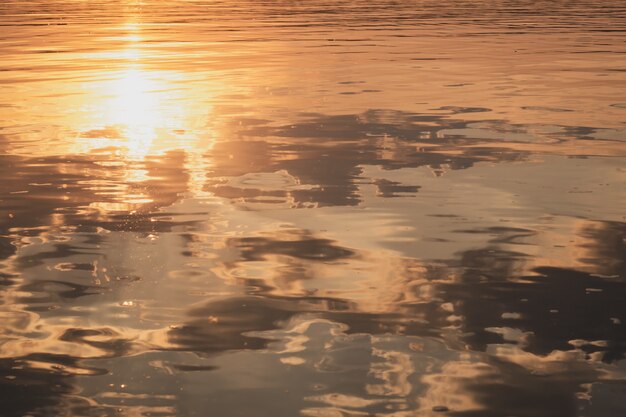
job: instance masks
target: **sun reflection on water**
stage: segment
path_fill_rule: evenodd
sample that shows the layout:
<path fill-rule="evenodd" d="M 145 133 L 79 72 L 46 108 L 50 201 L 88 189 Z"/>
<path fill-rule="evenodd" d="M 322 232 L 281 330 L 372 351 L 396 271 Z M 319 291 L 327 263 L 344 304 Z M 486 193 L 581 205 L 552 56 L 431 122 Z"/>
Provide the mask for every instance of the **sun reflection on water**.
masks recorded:
<path fill-rule="evenodd" d="M 136 68 L 126 70 L 123 75 L 112 83 L 113 98 L 107 107 L 109 114 L 109 125 L 121 125 L 126 139 L 125 147 L 127 148 L 129 157 L 136 158 L 144 157 L 149 151 L 157 134 L 157 130 L 163 122 L 163 118 L 160 114 L 160 98 L 158 94 L 158 84 L 154 79 L 150 79 L 147 74 Z"/>

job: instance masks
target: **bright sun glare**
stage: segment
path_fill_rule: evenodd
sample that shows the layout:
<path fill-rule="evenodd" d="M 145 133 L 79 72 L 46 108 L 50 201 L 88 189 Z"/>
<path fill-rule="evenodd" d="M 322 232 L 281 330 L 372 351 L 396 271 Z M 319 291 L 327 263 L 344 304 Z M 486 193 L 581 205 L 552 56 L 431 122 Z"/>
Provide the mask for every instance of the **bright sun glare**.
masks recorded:
<path fill-rule="evenodd" d="M 113 81 L 111 88 L 112 100 L 108 106 L 109 112 L 107 123 L 116 126 L 121 126 L 126 140 L 125 146 L 128 150 L 129 154 L 136 157 L 143 156 L 149 151 L 157 134 L 157 129 L 163 127 L 164 119 L 160 113 L 162 104 L 158 93 L 158 83 L 154 80 L 149 78 L 148 74 L 137 68 L 132 68 L 125 71 L 120 77 Z"/>

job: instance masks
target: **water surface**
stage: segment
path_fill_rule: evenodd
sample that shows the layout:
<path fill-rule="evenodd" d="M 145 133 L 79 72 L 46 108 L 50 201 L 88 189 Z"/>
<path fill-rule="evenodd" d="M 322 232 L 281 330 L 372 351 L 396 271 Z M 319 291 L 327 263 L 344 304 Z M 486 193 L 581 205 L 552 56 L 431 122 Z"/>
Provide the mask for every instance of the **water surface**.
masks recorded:
<path fill-rule="evenodd" d="M 626 414 L 626 216 L 626 5 L 619 0 L 529 1 L 361 1 L 3 0 L 0 13 L 0 416 L 85 416 L 408 417 L 413 416 L 506 417 L 614 416 Z"/>

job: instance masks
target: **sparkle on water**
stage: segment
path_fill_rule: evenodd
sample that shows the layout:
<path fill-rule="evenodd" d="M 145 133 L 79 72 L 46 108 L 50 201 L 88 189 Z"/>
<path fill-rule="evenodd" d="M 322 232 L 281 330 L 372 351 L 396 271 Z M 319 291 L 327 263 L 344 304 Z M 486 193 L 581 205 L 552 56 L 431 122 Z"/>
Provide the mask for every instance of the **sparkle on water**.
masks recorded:
<path fill-rule="evenodd" d="M 625 264 L 626 94 L 626 5 L 618 0 L 338 1 L 232 0 L 3 0 L 0 11 L 0 416 L 314 416 L 612 417 L 626 414 L 626 269 Z"/>

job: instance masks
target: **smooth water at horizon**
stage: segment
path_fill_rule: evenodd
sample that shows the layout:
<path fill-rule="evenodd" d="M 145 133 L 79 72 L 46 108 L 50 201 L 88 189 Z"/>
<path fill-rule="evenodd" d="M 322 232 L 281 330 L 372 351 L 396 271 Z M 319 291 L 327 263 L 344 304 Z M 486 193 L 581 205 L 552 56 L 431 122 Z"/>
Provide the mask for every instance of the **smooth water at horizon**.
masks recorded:
<path fill-rule="evenodd" d="M 626 414 L 626 3 L 615 0 L 344 1 L 2 0 L 0 8 L 0 416 L 433 417 L 612 417 Z"/>

